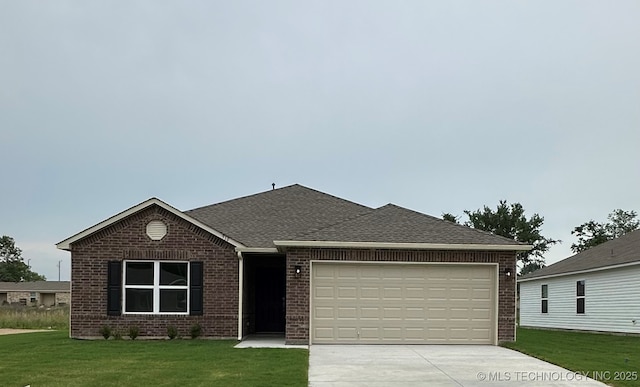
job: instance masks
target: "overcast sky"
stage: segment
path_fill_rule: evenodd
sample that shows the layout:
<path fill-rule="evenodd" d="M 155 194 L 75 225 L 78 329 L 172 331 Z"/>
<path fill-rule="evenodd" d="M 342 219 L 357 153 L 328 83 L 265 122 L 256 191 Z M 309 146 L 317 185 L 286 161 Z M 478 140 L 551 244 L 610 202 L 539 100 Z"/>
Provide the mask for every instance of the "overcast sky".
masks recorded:
<path fill-rule="evenodd" d="M 56 250 L 54 244 L 152 196 L 183 210 L 230 199 L 296 183 L 376 208 L 390 202 L 432 215 L 496 206 L 500 199 L 522 203 L 529 216 L 536 212 L 545 218 L 543 235 L 564 241 L 547 254 L 547 264 L 569 256 L 573 227 L 591 219 L 603 222 L 613 209 L 640 210 L 640 7 L 639 1 L 538 0 L 532 1 L 90 1 L 0 1 L 0 234 L 13 236 L 34 270 L 56 281 L 61 260 L 61 280 L 69 280 L 70 253 Z"/>

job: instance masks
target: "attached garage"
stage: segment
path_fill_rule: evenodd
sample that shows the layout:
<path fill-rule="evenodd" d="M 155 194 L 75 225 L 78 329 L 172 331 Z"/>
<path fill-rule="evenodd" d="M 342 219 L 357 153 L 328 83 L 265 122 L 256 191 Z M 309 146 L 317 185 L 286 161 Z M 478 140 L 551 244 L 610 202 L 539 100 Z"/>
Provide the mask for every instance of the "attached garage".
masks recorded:
<path fill-rule="evenodd" d="M 496 264 L 426 263 L 401 263 L 339 262 L 311 261 L 311 344 L 409 344 L 413 343 L 442 344 L 497 344 L 497 298 L 498 288 Z"/>

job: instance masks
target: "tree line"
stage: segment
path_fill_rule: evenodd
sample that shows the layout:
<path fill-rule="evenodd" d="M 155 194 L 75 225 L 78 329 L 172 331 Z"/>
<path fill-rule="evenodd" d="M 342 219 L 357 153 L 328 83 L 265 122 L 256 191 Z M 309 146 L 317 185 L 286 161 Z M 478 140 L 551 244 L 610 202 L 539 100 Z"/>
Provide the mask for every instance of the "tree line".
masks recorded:
<path fill-rule="evenodd" d="M 31 270 L 31 268 L 24 261 L 21 249 L 17 247 L 13 238 L 5 235 L 0 238 L 0 281 L 5 282 L 18 282 L 25 281 L 29 282 L 34 281 L 46 280 L 45 276 L 39 274 Z"/>
<path fill-rule="evenodd" d="M 541 231 L 545 219 L 535 212 L 531 217 L 527 218 L 523 206 L 519 203 L 508 204 L 502 199 L 494 210 L 486 206 L 474 211 L 465 210 L 464 214 L 469 218 L 461 224 L 460 218 L 450 213 L 443 213 L 441 217 L 445 220 L 488 232 L 515 240 L 533 246 L 530 251 L 518 253 L 517 258 L 521 275 L 528 274 L 545 266 L 544 254 L 554 245 L 562 241 L 543 236 Z M 640 227 L 640 222 L 635 211 L 627 211 L 620 209 L 616 209 L 607 216 L 608 222 L 598 222 L 590 220 L 574 228 L 571 233 L 579 239 L 571 245 L 571 250 L 575 253 L 579 253 L 597 245 L 621 236 Z"/>

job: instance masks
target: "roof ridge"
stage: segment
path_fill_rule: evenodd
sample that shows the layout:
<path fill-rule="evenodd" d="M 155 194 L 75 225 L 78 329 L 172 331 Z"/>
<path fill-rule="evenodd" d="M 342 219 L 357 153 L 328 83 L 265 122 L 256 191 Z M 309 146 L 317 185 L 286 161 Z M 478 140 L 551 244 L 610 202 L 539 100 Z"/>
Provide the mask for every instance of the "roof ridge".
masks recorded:
<path fill-rule="evenodd" d="M 371 209 L 372 208 L 356 202 L 346 199 L 305 186 L 298 183 L 295 183 L 290 185 L 278 188 L 263 191 L 248 195 L 243 196 L 236 198 L 230 199 L 215 203 L 194 208 L 189 210 L 182 211 L 186 213 L 216 206 L 254 197 L 262 195 L 266 195 L 272 192 L 283 191 L 281 190 L 296 188 L 301 188 L 305 190 L 312 191 L 316 193 L 331 197 L 335 199 L 357 205 L 364 208 Z"/>
<path fill-rule="evenodd" d="M 188 210 L 182 211 L 186 213 L 194 211 L 219 205 L 237 201 L 240 200 L 249 198 L 260 195 L 267 194 L 271 192 L 279 191 L 297 186 L 304 187 L 296 183 L 297 184 L 292 184 L 285 186 L 268 190 L 262 191 L 247 195 L 230 199 L 225 200 L 218 202 L 193 208 Z"/>

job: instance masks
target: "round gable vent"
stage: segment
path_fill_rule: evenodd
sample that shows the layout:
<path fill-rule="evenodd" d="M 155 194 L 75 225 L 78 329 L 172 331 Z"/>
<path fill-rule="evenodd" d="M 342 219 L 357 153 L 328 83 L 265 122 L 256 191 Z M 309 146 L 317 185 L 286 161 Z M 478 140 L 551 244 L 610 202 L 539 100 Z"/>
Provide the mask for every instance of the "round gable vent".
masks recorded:
<path fill-rule="evenodd" d="M 163 221 L 155 220 L 148 223 L 146 229 L 146 233 L 149 238 L 153 240 L 161 240 L 167 233 L 167 226 Z"/>

